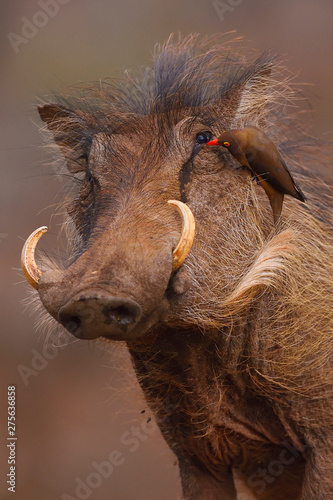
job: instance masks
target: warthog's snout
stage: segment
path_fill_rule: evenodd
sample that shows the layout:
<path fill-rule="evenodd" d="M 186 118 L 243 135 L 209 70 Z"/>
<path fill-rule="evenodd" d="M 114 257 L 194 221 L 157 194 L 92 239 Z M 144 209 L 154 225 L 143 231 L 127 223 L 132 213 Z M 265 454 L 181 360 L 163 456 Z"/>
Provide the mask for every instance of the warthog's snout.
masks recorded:
<path fill-rule="evenodd" d="M 39 292 L 41 300 L 48 312 L 70 332 L 78 338 L 89 339 L 104 337 L 115 340 L 127 340 L 140 337 L 156 326 L 168 309 L 170 294 L 166 293 L 171 276 L 181 266 L 191 249 L 195 232 L 195 224 L 194 217 L 189 207 L 179 200 L 169 200 L 169 204 L 179 212 L 182 222 L 182 228 L 177 246 L 175 243 L 177 233 L 171 222 L 167 233 L 162 229 L 160 236 L 154 226 L 154 235 L 148 219 L 147 226 L 140 231 L 129 230 L 129 220 L 122 228 L 116 227 L 110 228 L 96 240 L 66 269 L 48 269 L 42 273 L 37 266 L 34 255 L 36 244 L 48 228 L 42 227 L 33 232 L 24 245 L 22 253 L 22 269 L 29 283 Z M 168 217 L 168 205 L 165 203 L 165 213 Z"/>
<path fill-rule="evenodd" d="M 94 294 L 85 295 L 81 294 L 73 298 L 60 309 L 58 317 L 60 323 L 71 333 L 77 337 L 83 339 L 95 338 L 101 336 L 111 336 L 115 339 L 131 332 L 139 322 L 142 314 L 141 307 L 134 301 L 126 298 L 114 297 L 98 293 Z"/>

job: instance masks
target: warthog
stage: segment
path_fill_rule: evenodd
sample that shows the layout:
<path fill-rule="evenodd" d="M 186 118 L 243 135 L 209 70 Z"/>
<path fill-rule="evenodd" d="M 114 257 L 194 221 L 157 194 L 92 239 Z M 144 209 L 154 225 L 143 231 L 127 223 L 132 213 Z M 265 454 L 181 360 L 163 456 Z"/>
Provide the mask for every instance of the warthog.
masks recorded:
<path fill-rule="evenodd" d="M 154 66 L 138 77 L 127 73 L 121 85 L 102 83 L 39 107 L 39 113 L 66 160 L 69 173 L 79 184 L 77 195 L 68 201 L 66 225 L 73 257 L 64 267 L 44 263 L 43 272 L 35 265 L 34 248 L 44 229 L 37 230 L 27 241 L 23 251 L 23 268 L 29 282 L 38 290 L 39 297 L 49 314 L 80 339 L 106 338 L 126 341 L 139 381 L 165 439 L 178 458 L 184 497 L 191 500 L 236 499 L 238 487 L 242 482 L 256 499 L 323 500 L 333 499 L 332 382 L 333 309 L 332 304 L 332 215 L 327 184 L 311 173 L 327 160 L 323 144 L 302 130 L 302 119 L 288 114 L 292 93 L 289 77 L 269 55 L 248 63 L 242 55 L 232 53 L 229 46 L 192 36 L 179 41 L 170 40 L 155 50 Z M 275 226 L 266 193 L 223 147 L 197 147 L 226 130 L 249 125 L 259 127 L 275 142 L 308 200 L 305 204 L 287 196 L 279 223 Z"/>

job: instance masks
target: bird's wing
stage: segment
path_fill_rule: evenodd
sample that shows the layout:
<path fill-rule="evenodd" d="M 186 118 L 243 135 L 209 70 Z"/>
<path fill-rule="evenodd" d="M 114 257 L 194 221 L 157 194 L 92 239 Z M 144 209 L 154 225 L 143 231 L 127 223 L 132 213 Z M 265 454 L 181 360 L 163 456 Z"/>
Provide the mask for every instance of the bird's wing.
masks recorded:
<path fill-rule="evenodd" d="M 252 170 L 262 178 L 272 185 L 274 188 L 303 201 L 306 200 L 302 192 L 295 182 L 287 166 L 278 151 L 271 147 L 268 154 L 265 150 L 261 150 L 256 154 L 253 150 L 248 153 L 245 153 Z"/>
<path fill-rule="evenodd" d="M 291 173 L 289 169 L 281 155 L 279 154 L 281 164 L 282 164 L 285 169 L 288 173 L 293 183 L 293 186 L 298 195 L 299 196 L 297 196 L 300 201 L 305 202 L 306 200 L 306 198 L 304 194 L 301 189 L 293 178 Z"/>

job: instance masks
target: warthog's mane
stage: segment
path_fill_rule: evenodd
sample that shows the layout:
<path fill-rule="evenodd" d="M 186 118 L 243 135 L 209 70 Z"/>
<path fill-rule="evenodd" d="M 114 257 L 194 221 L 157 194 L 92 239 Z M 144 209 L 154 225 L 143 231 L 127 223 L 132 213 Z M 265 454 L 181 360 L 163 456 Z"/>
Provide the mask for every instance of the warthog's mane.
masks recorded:
<path fill-rule="evenodd" d="M 253 58 L 249 61 L 240 51 L 233 50 L 233 41 L 227 40 L 223 43 L 217 43 L 218 37 L 207 37 L 200 39 L 198 35 L 191 35 L 177 41 L 172 36 L 163 44 L 156 44 L 153 56 L 153 65 L 142 69 L 137 72 L 126 71 L 121 79 L 107 79 L 103 81 L 73 86 L 68 95 L 54 94 L 54 98 L 61 104 L 73 109 L 79 109 L 86 112 L 96 113 L 97 116 L 110 115 L 115 112 L 128 113 L 145 116 L 162 113 L 167 114 L 175 110 L 203 107 L 215 102 L 217 98 L 230 93 L 235 87 L 247 82 L 254 75 L 271 67 L 277 58 L 267 53 Z M 283 90 L 279 81 L 280 88 L 279 93 Z M 284 89 L 284 98 L 287 93 Z"/>
<path fill-rule="evenodd" d="M 156 44 L 153 56 L 153 65 L 135 72 L 126 71 L 121 79 L 108 79 L 98 82 L 74 86 L 63 93 L 50 96 L 51 100 L 67 108 L 93 115 L 90 126 L 82 137 L 82 143 L 89 143 L 93 135 L 102 132 L 112 133 L 130 129 L 134 117 L 136 130 L 139 117 L 159 118 L 159 134 L 163 137 L 176 122 L 189 114 L 204 120 L 209 126 L 222 120 L 213 105 L 220 99 L 228 100 L 230 104 L 237 99 L 237 91 L 241 92 L 246 86 L 249 90 L 252 86 L 256 88 L 256 96 L 247 93 L 248 97 L 243 99 L 241 115 L 237 119 L 244 122 L 252 114 L 252 121 L 260 122 L 269 112 L 272 118 L 274 114 L 281 112 L 281 107 L 291 103 L 293 92 L 290 86 L 293 75 L 282 68 L 277 57 L 268 53 L 257 56 L 245 57 L 241 50 L 235 50 L 237 40 L 226 39 L 222 43 L 217 36 L 201 38 L 197 35 L 191 35 L 178 41 L 172 36 L 163 44 Z"/>

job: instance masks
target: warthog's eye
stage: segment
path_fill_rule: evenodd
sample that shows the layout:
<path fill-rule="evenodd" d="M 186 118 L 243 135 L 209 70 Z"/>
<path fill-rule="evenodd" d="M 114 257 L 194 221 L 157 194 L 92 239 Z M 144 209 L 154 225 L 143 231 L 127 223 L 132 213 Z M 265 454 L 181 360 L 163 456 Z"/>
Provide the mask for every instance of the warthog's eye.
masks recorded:
<path fill-rule="evenodd" d="M 213 136 L 213 134 L 209 131 L 203 131 L 196 134 L 196 143 L 199 144 L 205 144 L 211 140 L 212 140 Z"/>
<path fill-rule="evenodd" d="M 213 134 L 209 131 L 201 131 L 196 134 L 194 147 L 189 161 L 191 162 L 199 152 L 201 148 L 201 146 L 206 144 L 208 142 L 213 139 Z"/>

